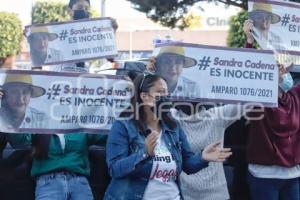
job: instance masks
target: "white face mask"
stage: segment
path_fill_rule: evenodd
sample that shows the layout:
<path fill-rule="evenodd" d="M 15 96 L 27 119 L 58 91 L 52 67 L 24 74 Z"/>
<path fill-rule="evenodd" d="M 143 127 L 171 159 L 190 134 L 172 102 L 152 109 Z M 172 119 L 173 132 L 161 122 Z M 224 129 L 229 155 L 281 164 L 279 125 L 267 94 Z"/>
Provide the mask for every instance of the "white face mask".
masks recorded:
<path fill-rule="evenodd" d="M 290 73 L 287 73 L 282 76 L 283 81 L 282 79 L 281 83 L 279 83 L 279 87 L 285 92 L 286 92 L 293 87 L 293 79 Z"/>

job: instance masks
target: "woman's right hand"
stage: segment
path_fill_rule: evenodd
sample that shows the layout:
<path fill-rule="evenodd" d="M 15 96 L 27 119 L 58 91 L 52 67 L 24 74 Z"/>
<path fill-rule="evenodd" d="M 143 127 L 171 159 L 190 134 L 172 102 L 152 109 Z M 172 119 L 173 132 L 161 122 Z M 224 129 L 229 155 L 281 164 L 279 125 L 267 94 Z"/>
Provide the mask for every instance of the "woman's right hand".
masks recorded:
<path fill-rule="evenodd" d="M 155 62 L 156 62 L 156 58 L 154 57 L 150 57 L 148 62 L 146 68 L 148 71 L 155 72 L 156 71 Z"/>
<path fill-rule="evenodd" d="M 254 38 L 251 32 L 253 31 L 253 26 L 254 28 L 253 21 L 249 19 L 247 19 L 244 23 L 243 29 L 246 36 L 247 43 L 252 44 L 254 42 Z"/>
<path fill-rule="evenodd" d="M 155 154 L 154 150 L 157 143 L 158 137 L 159 137 L 159 133 L 155 131 L 153 131 L 146 137 L 145 142 L 145 147 L 147 151 L 148 155 L 152 156 L 156 155 Z"/>

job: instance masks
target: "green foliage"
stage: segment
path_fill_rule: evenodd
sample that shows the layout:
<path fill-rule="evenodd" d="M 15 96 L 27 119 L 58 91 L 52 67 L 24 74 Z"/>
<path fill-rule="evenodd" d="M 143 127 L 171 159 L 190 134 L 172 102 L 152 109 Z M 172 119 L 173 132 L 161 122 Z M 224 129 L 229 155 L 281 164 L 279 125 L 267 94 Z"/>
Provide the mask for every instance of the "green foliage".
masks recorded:
<path fill-rule="evenodd" d="M 21 22 L 17 15 L 13 13 L 5 12 L 0 12 L 0 58 L 5 58 L 9 56 L 16 55 L 19 53 L 21 46 L 22 37 L 23 35 Z"/>
<path fill-rule="evenodd" d="M 227 45 L 230 47 L 235 47 L 240 48 L 238 47 L 243 47 L 246 41 L 246 37 L 243 30 L 243 25 L 246 19 L 247 21 L 248 17 L 248 12 L 244 10 L 240 12 L 235 16 L 231 17 L 230 22 L 230 26 L 229 33 L 227 39 Z M 258 48 L 259 47 L 257 43 L 255 41 L 254 46 L 254 47 Z"/>
<path fill-rule="evenodd" d="M 244 22 L 248 17 L 248 12 L 246 11 L 240 11 L 236 16 L 232 16 L 230 20 L 230 26 L 229 33 L 227 39 L 227 45 L 231 47 L 243 47 L 244 43 L 245 43 L 246 39 L 243 29 L 243 26 Z"/>
<path fill-rule="evenodd" d="M 32 14 L 32 24 L 43 23 L 57 22 L 66 21 L 70 19 L 67 9 L 67 2 L 63 1 L 55 1 L 51 0 L 49 1 L 37 1 L 34 6 L 33 5 L 31 16 Z"/>
<path fill-rule="evenodd" d="M 31 12 L 32 18 L 32 24 L 58 22 L 70 20 L 70 17 L 68 11 L 68 1 L 56 1 L 52 0 L 44 1 L 41 0 L 36 2 L 32 9 L 32 14 Z M 100 15 L 95 9 L 91 9 L 91 16 L 94 17 L 99 17 Z"/>
<path fill-rule="evenodd" d="M 194 4 L 204 0 L 146 0 L 126 0 L 131 2 L 136 10 L 146 13 L 147 17 L 151 19 L 156 22 L 158 22 L 164 26 L 172 28 L 176 28 L 183 29 L 189 27 L 189 23 L 184 19 L 188 13 L 190 9 Z M 237 6 L 243 8 L 247 8 L 247 0 L 205 0 L 209 2 L 214 2 L 216 3 L 221 2 L 227 5 L 232 5 Z"/>

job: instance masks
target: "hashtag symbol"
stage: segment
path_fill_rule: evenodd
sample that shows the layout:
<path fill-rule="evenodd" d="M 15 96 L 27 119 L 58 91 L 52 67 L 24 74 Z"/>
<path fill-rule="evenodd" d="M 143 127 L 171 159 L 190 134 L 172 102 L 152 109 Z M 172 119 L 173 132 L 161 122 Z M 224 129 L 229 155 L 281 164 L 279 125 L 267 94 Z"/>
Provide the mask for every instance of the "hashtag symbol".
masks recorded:
<path fill-rule="evenodd" d="M 61 40 L 65 40 L 68 36 L 68 31 L 66 30 L 62 30 L 62 31 L 59 35 L 59 39 Z"/>
<path fill-rule="evenodd" d="M 199 70 L 207 70 L 205 69 L 211 65 L 209 65 L 211 62 L 210 57 L 208 57 L 204 56 L 203 59 L 199 60 L 198 67 L 199 65 Z"/>
<path fill-rule="evenodd" d="M 282 19 L 281 21 L 282 25 L 282 26 L 286 26 L 289 22 L 290 18 L 290 15 L 289 14 L 285 14 Z"/>
<path fill-rule="evenodd" d="M 48 99 L 51 99 L 52 97 L 53 101 L 56 97 L 57 96 L 61 95 L 60 94 L 60 90 L 61 91 L 60 85 L 58 85 L 54 84 L 53 86 L 52 84 L 52 88 L 49 88 L 48 91 L 47 96 L 48 94 Z"/>

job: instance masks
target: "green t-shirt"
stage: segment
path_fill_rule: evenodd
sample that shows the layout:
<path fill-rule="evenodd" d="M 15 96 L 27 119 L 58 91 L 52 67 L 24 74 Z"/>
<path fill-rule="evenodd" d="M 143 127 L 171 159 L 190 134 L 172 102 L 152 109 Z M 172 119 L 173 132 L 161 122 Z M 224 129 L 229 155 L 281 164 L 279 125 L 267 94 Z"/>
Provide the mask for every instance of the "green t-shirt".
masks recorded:
<path fill-rule="evenodd" d="M 90 145 L 96 145 L 105 146 L 107 138 L 107 135 L 97 134 L 72 133 L 64 135 L 65 141 L 65 146 L 64 150 L 62 149 L 58 135 L 52 135 L 51 140 L 49 146 L 48 155 L 48 159 L 38 160 L 34 159 L 32 164 L 31 175 L 36 176 L 42 175 L 54 170 L 63 169 L 75 173 L 81 174 L 87 176 L 90 174 L 90 169 L 88 157 L 88 150 Z M 20 147 L 31 146 L 32 134 L 9 134 L 8 139 L 10 143 L 13 147 Z"/>

